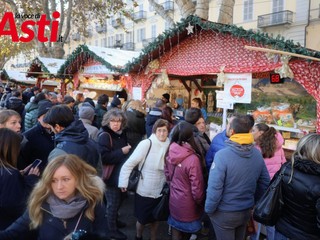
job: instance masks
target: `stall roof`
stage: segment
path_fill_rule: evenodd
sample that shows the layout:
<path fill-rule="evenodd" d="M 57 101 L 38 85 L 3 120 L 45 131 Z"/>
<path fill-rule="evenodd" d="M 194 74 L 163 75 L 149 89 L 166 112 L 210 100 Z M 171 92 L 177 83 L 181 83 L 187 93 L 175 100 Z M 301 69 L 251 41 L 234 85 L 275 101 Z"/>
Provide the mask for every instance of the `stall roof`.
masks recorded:
<path fill-rule="evenodd" d="M 140 52 L 122 50 L 113 48 L 107 48 L 92 46 L 83 45 L 79 45 L 72 53 L 58 71 L 58 73 L 62 75 L 65 74 L 73 74 L 77 72 L 81 66 L 85 63 L 90 59 L 100 62 L 103 65 L 110 69 L 110 72 L 119 72 L 128 62 L 133 60 L 139 56 Z"/>
<path fill-rule="evenodd" d="M 31 85 L 35 84 L 35 79 L 26 77 L 26 74 L 18 71 L 8 70 L 4 70 L 4 68 L 1 72 L 1 78 L 2 80 L 6 80 L 15 83 L 25 85 Z"/>
<path fill-rule="evenodd" d="M 217 23 L 203 20 L 196 16 L 189 16 L 188 18 L 184 19 L 173 28 L 169 29 L 157 37 L 156 39 L 143 49 L 141 55 L 127 64 L 123 70 L 125 72 L 139 72 L 153 60 L 161 58 L 166 53 L 172 52 L 171 55 L 174 56 L 181 53 L 184 49 L 179 49 L 179 45 L 186 40 L 196 39 L 200 40 L 202 32 L 209 32 L 215 35 L 228 35 L 235 39 L 239 39 L 248 43 L 254 42 L 253 46 L 263 47 L 311 57 L 320 58 L 320 52 L 305 48 L 298 44 L 296 44 L 291 40 L 286 40 L 281 36 L 279 35 L 275 38 L 267 33 L 253 30 L 246 30 L 241 27 Z M 199 56 L 204 64 L 211 64 L 204 61 L 213 60 L 205 57 L 209 55 L 216 55 L 215 49 L 204 49 L 204 56 Z M 194 75 L 198 74 L 196 67 L 202 65 L 200 64 L 191 68 L 189 63 L 188 71 L 187 69 L 182 75 Z M 172 51 L 175 46 L 177 48 L 176 52 Z M 190 55 L 190 60 L 195 57 Z M 194 50 L 198 50 L 196 45 Z M 222 40 L 229 40 L 231 38 Z M 219 56 L 222 58 L 226 56 Z M 243 58 L 238 61 L 244 60 Z M 216 44 L 215 47 L 219 47 Z M 183 56 L 187 58 L 189 56 Z"/>
<path fill-rule="evenodd" d="M 66 60 L 64 59 L 49 58 L 41 57 L 35 57 L 37 58 L 33 59 L 31 64 L 28 70 L 28 75 L 26 76 L 33 76 L 37 77 L 40 74 L 46 73 L 49 74 L 56 75 L 59 69 L 63 64 Z"/>

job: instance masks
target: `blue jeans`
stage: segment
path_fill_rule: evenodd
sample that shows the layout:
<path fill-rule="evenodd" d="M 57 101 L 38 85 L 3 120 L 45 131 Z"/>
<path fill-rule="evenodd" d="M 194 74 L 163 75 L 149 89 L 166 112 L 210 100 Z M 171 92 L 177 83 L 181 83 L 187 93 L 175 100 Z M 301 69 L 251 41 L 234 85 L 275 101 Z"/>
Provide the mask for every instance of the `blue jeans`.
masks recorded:
<path fill-rule="evenodd" d="M 275 227 L 273 226 L 266 226 L 267 240 L 274 240 L 275 231 Z M 251 240 L 259 240 L 260 238 L 261 226 L 263 225 L 260 223 L 258 223 L 258 227 L 256 231 L 256 233 L 252 234 L 250 237 Z"/>
<path fill-rule="evenodd" d="M 248 210 L 236 212 L 223 212 L 217 211 L 213 214 L 209 216 L 215 231 L 216 237 L 217 240 L 243 240 L 245 237 L 247 223 L 251 215 L 251 209 L 248 209 Z"/>
<path fill-rule="evenodd" d="M 275 231 L 275 235 L 274 240 L 289 240 L 289 238 L 288 238 L 281 233 L 276 230 Z"/>

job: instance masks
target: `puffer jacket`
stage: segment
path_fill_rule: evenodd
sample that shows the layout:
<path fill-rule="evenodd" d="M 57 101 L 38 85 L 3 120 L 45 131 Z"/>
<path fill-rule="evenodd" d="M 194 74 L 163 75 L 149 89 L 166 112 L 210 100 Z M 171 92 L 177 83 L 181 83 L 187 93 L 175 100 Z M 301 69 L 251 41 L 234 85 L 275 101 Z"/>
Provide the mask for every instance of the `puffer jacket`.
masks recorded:
<path fill-rule="evenodd" d="M 174 219 L 184 222 L 189 222 L 197 220 L 201 218 L 204 208 L 205 191 L 204 186 L 205 184 L 202 171 L 202 167 L 199 158 L 191 146 L 186 143 L 181 146 L 176 143 L 172 143 L 169 148 L 169 152 L 167 158 L 166 157 L 165 173 L 167 181 L 171 181 L 170 186 L 170 198 L 169 202 L 170 214 Z"/>
<path fill-rule="evenodd" d="M 25 112 L 24 127 L 25 131 L 29 129 L 30 129 L 37 124 L 38 112 L 38 104 L 30 102 L 25 106 Z"/>
<path fill-rule="evenodd" d="M 293 170 L 293 176 L 291 182 L 288 184 L 292 171 L 291 163 L 289 164 L 285 170 L 283 179 L 282 180 L 282 191 L 284 204 L 281 215 L 276 224 L 276 230 L 280 232 L 287 237 L 293 240 L 318 240 L 320 236 L 320 165 L 312 161 L 295 159 Z"/>
<path fill-rule="evenodd" d="M 276 150 L 273 157 L 269 158 L 264 158 L 265 163 L 271 179 L 272 179 L 276 172 L 280 169 L 282 164 L 286 162 L 286 160 L 283 148 L 282 147 L 284 140 L 282 136 L 278 131 L 275 136 L 277 140 L 276 143 Z M 261 149 L 257 144 L 256 148 L 258 148 L 261 152 Z"/>

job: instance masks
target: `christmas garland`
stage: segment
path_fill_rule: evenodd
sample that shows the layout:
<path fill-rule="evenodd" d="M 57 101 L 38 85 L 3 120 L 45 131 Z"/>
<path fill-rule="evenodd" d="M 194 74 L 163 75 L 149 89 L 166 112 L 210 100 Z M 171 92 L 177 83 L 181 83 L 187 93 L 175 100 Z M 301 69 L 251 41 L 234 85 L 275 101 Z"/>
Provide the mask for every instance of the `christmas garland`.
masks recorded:
<path fill-rule="evenodd" d="M 101 63 L 107 67 L 109 69 L 114 72 L 122 72 L 123 70 L 119 68 L 115 67 L 108 62 L 103 59 L 103 58 L 99 56 L 88 48 L 89 47 L 84 44 L 82 44 L 78 46 L 66 60 L 64 64 L 62 65 L 58 71 L 58 75 L 72 74 L 72 73 L 67 71 L 68 66 L 70 66 L 73 64 L 72 63 L 76 62 L 79 55 L 84 53 L 85 54 L 94 60 L 95 60 Z"/>
<path fill-rule="evenodd" d="M 206 21 L 196 16 L 190 15 L 185 19 L 181 19 L 181 22 L 177 23 L 174 27 L 166 31 L 162 34 L 158 36 L 155 40 L 145 47 L 139 57 L 134 59 L 126 65 L 122 72 L 128 72 L 138 65 L 141 65 L 142 60 L 147 57 L 153 51 L 164 45 L 165 41 L 175 36 L 187 31 L 188 25 L 197 26 L 204 30 L 210 30 L 215 31 L 219 33 L 226 34 L 230 34 L 235 37 L 240 38 L 244 38 L 248 40 L 254 40 L 258 43 L 269 46 L 276 50 L 280 50 L 293 53 L 300 54 L 313 57 L 320 58 L 320 52 L 312 50 L 302 47 L 299 43 L 295 44 L 292 40 L 286 40 L 283 36 L 279 35 L 275 38 L 273 38 L 273 35 L 261 31 L 245 30 L 244 28 L 233 25 L 224 24 Z"/>

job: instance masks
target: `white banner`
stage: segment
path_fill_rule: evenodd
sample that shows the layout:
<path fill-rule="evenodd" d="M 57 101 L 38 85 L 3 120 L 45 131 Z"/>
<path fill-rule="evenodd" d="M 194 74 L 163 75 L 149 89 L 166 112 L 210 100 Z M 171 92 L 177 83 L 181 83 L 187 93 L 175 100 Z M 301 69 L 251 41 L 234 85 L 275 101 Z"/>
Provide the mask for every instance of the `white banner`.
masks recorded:
<path fill-rule="evenodd" d="M 250 73 L 241 73 L 239 74 L 225 74 L 226 76 L 226 80 L 224 84 L 224 101 L 238 103 L 251 103 L 252 80 L 252 74 Z"/>

